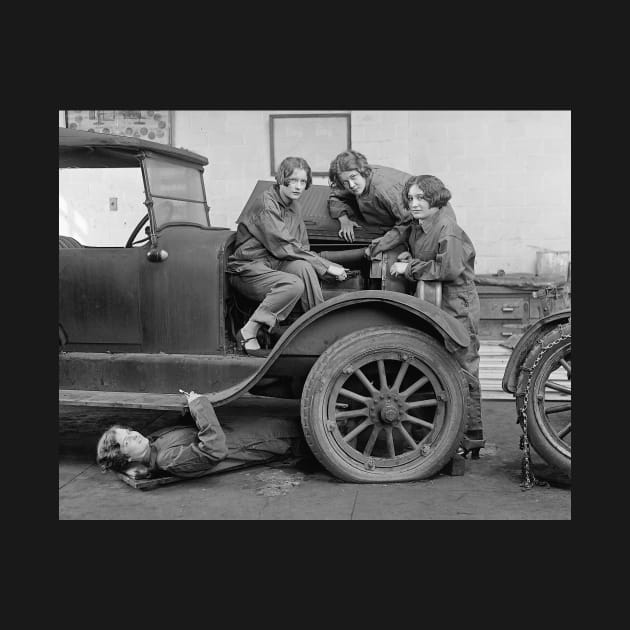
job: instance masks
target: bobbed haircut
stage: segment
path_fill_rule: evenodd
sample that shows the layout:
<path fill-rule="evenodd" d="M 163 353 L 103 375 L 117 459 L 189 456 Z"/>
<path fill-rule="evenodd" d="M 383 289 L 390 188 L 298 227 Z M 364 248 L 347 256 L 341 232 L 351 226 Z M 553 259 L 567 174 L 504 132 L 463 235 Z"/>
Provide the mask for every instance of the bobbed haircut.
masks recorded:
<path fill-rule="evenodd" d="M 113 425 L 103 433 L 98 442 L 97 447 L 97 456 L 96 460 L 102 471 L 105 472 L 110 469 L 121 472 L 128 466 L 131 460 L 128 456 L 121 453 L 121 446 L 116 438 L 115 429 L 122 429 L 132 430 L 131 427 L 120 425 Z"/>
<path fill-rule="evenodd" d="M 340 173 L 347 171 L 356 170 L 360 173 L 362 177 L 367 178 L 373 172 L 369 165 L 366 157 L 358 151 L 349 150 L 340 153 L 331 161 L 329 169 L 329 179 L 331 187 L 335 187 L 344 188 L 343 184 L 339 178 Z"/>
<path fill-rule="evenodd" d="M 434 207 L 441 208 L 445 206 L 451 198 L 451 194 L 440 179 L 431 175 L 420 175 L 418 176 L 413 176 L 406 181 L 402 193 L 404 207 L 409 210 L 409 204 L 408 197 L 410 189 L 413 185 L 417 185 L 421 189 L 424 194 L 424 199 L 428 202 L 430 207 Z"/>
<path fill-rule="evenodd" d="M 307 161 L 300 157 L 285 157 L 276 170 L 275 178 L 278 185 L 288 186 L 288 180 L 295 169 L 301 169 L 305 170 L 307 177 L 306 190 L 312 185 L 312 173 L 311 168 Z"/>

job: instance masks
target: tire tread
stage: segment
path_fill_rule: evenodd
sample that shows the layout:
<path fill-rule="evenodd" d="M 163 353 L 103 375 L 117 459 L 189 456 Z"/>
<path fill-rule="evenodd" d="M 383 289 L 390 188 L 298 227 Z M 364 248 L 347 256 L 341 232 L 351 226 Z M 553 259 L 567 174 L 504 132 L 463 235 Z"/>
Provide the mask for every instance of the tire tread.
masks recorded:
<path fill-rule="evenodd" d="M 440 471 L 454 456 L 463 436 L 465 425 L 463 418 L 464 410 L 455 437 L 450 445 L 436 459 L 432 460 L 430 468 L 426 470 L 388 474 L 381 472 L 372 472 L 346 469 L 332 460 L 315 435 L 311 423 L 311 418 L 315 397 L 325 378 L 332 358 L 341 356 L 351 348 L 357 344 L 358 338 L 375 333 L 379 337 L 393 333 L 411 334 L 418 340 L 426 344 L 439 354 L 443 353 L 446 361 L 452 361 L 453 375 L 463 395 L 463 411 L 466 407 L 467 383 L 457 363 L 435 339 L 424 333 L 408 327 L 392 326 L 380 326 L 357 331 L 340 339 L 331 345 L 319 358 L 311 369 L 304 386 L 301 407 L 302 426 L 305 439 L 314 456 L 333 474 L 345 481 L 371 483 L 405 481 L 427 478 Z"/>

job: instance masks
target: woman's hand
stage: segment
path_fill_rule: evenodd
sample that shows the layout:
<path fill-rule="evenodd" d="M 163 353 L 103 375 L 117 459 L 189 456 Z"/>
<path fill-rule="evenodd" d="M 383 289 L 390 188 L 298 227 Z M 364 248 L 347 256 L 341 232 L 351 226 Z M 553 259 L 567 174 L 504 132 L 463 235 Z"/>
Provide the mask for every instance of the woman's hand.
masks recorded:
<path fill-rule="evenodd" d="M 124 470 L 124 474 L 128 476 L 133 479 L 141 479 L 145 478 L 150 477 L 150 469 L 145 465 L 141 463 L 136 462 Z"/>
<path fill-rule="evenodd" d="M 186 395 L 187 401 L 189 403 L 196 399 L 197 398 L 201 397 L 201 395 L 196 393 L 195 392 L 191 390 L 191 392 Z"/>
<path fill-rule="evenodd" d="M 397 256 L 397 260 L 400 262 L 408 262 L 412 260 L 412 256 L 410 252 L 408 251 L 404 251 Z"/>
<path fill-rule="evenodd" d="M 199 398 L 201 395 L 194 392 L 195 391 L 186 392 L 185 390 L 179 389 L 180 393 L 184 394 L 186 398 L 188 403 L 189 403 L 197 398 Z"/>
<path fill-rule="evenodd" d="M 348 218 L 347 215 L 341 215 L 339 218 L 340 225 L 340 229 L 338 233 L 338 236 L 349 242 L 354 242 L 354 227 L 360 227 L 360 225 L 354 221 Z"/>
<path fill-rule="evenodd" d="M 338 281 L 342 281 L 347 278 L 347 274 L 345 268 L 339 265 L 333 263 L 328 267 L 327 272 L 331 275 L 335 276 Z"/>
<path fill-rule="evenodd" d="M 406 271 L 409 264 L 408 262 L 394 262 L 390 268 L 390 274 L 395 277 L 399 275 L 404 275 Z"/>

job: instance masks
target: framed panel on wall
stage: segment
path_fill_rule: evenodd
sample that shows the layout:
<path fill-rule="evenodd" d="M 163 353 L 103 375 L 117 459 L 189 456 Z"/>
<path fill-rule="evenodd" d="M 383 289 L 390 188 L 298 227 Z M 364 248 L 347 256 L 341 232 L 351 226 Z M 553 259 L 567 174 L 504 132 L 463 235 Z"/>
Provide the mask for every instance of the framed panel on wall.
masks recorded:
<path fill-rule="evenodd" d="M 172 144 L 172 119 L 171 112 L 167 110 L 66 110 L 66 126 L 71 129 L 77 129 L 81 130 L 140 138 L 165 144 Z"/>
<path fill-rule="evenodd" d="M 291 156 L 304 158 L 310 164 L 313 176 L 327 176 L 331 160 L 339 153 L 351 149 L 351 119 L 350 114 L 327 114 L 292 114 L 270 115 L 270 153 L 271 175 L 275 175 L 278 166 L 285 157 Z"/>

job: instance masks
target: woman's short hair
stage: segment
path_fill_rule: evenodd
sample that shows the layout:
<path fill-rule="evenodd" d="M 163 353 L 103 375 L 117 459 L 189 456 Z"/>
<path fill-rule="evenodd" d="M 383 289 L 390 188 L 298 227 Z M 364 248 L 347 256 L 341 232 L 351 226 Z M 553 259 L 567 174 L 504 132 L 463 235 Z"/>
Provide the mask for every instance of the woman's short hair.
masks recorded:
<path fill-rule="evenodd" d="M 102 435 L 97 445 L 97 463 L 101 468 L 103 472 L 112 469 L 121 473 L 131 460 L 127 455 L 122 454 L 120 450 L 121 446 L 116 437 L 115 429 L 122 429 L 133 430 L 129 427 L 120 425 L 113 425 L 106 431 Z"/>
<path fill-rule="evenodd" d="M 421 189 L 424 194 L 424 199 L 428 202 L 430 207 L 434 207 L 441 208 L 446 205 L 451 198 L 451 194 L 440 179 L 431 175 L 420 175 L 413 176 L 406 181 L 402 193 L 404 207 L 409 211 L 409 202 L 408 197 L 410 189 L 413 185 L 417 185 Z"/>
<path fill-rule="evenodd" d="M 305 170 L 307 177 L 306 190 L 312 185 L 312 173 L 311 168 L 307 161 L 300 157 L 285 157 L 277 168 L 275 176 L 278 185 L 288 186 L 288 181 L 295 169 L 301 169 Z"/>
<path fill-rule="evenodd" d="M 344 188 L 343 183 L 340 181 L 339 176 L 341 172 L 356 170 L 365 178 L 370 177 L 372 170 L 365 156 L 357 151 L 349 150 L 338 154 L 330 163 L 329 172 L 330 187 L 335 187 Z"/>

